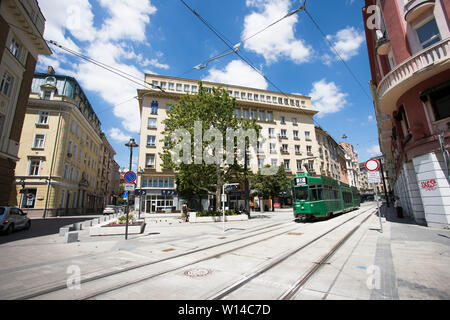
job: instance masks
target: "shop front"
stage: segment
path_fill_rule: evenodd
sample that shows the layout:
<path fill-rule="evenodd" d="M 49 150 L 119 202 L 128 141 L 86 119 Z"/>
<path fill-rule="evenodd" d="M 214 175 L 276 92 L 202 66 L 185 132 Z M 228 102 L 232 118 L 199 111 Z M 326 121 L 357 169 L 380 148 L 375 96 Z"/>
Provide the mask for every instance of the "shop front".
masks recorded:
<path fill-rule="evenodd" d="M 147 194 L 145 198 L 144 207 L 144 212 L 151 214 L 160 213 L 174 213 L 179 210 L 178 196 L 175 190 L 147 190 Z"/>

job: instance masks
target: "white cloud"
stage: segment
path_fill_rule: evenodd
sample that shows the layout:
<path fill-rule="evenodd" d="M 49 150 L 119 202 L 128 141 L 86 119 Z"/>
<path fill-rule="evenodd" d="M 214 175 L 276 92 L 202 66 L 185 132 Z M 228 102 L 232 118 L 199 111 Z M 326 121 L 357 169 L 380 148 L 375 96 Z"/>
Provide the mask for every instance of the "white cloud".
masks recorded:
<path fill-rule="evenodd" d="M 108 133 L 108 136 L 113 140 L 118 143 L 124 142 L 128 142 L 130 139 L 132 137 L 125 134 L 118 128 L 111 128 Z"/>
<path fill-rule="evenodd" d="M 298 16 L 294 15 L 283 20 L 256 36 L 244 42 L 245 48 L 263 56 L 269 64 L 276 62 L 281 58 L 291 59 L 294 63 L 299 64 L 309 61 L 313 53 L 312 48 L 304 43 L 304 41 L 295 37 L 295 25 L 298 20 Z M 255 7 L 258 11 L 250 14 L 245 17 L 244 24 L 244 29 L 241 36 L 242 40 L 246 39 L 282 17 L 292 10 L 290 0 L 279 0 L 275 1 L 265 0 L 246 0 L 247 7 Z"/>
<path fill-rule="evenodd" d="M 369 122 L 373 121 L 373 116 L 371 115 L 368 116 L 368 120 Z"/>
<path fill-rule="evenodd" d="M 380 146 L 377 144 L 372 146 L 366 150 L 369 155 L 369 156 L 373 156 L 380 155 L 381 153 Z"/>
<path fill-rule="evenodd" d="M 348 27 L 337 32 L 336 35 L 328 35 L 327 39 L 332 42 L 334 48 L 339 54 L 344 61 L 348 61 L 359 53 L 359 49 L 365 40 L 364 32 L 353 27 Z M 333 51 L 333 57 L 328 54 L 323 55 L 322 58 L 325 64 L 330 65 L 332 61 L 338 60 Z"/>
<path fill-rule="evenodd" d="M 339 87 L 333 82 L 326 82 L 326 78 L 314 83 L 313 84 L 313 88 L 309 95 L 312 99 L 312 104 L 315 109 L 319 111 L 318 117 L 320 118 L 327 114 L 334 113 L 338 112 L 346 106 L 347 102 L 346 98 L 348 94 L 341 92 Z"/>
<path fill-rule="evenodd" d="M 261 89 L 266 90 L 268 87 L 268 83 L 262 76 L 249 66 L 240 60 L 232 60 L 223 70 L 219 70 L 215 68 L 210 69 L 207 77 L 202 80 L 208 81 L 217 82 L 225 84 L 229 84 Z"/>

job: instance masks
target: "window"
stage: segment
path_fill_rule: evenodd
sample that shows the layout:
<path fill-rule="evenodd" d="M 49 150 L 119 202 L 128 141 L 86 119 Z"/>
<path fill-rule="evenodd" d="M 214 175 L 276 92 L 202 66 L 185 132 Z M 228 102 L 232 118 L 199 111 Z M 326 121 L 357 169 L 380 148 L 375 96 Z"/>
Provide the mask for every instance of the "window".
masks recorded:
<path fill-rule="evenodd" d="M 248 100 L 252 100 L 253 98 L 253 94 L 252 93 L 248 93 Z"/>
<path fill-rule="evenodd" d="M 182 84 L 176 84 L 176 90 L 178 91 L 182 91 Z"/>
<path fill-rule="evenodd" d="M 273 121 L 273 117 L 272 112 L 267 112 L 267 120 L 268 122 L 272 122 Z"/>
<path fill-rule="evenodd" d="M 235 98 L 239 98 L 239 92 L 238 91 L 234 91 L 234 96 Z"/>
<path fill-rule="evenodd" d="M 69 165 L 65 164 L 64 169 L 64 174 L 63 178 L 66 179 L 67 179 L 68 175 L 68 166 Z"/>
<path fill-rule="evenodd" d="M 260 95 L 256 94 L 255 93 L 254 98 L 255 101 L 259 101 L 259 96 Z"/>
<path fill-rule="evenodd" d="M 147 136 L 147 146 L 151 146 L 152 147 L 156 146 L 156 137 L 154 136 Z"/>
<path fill-rule="evenodd" d="M 271 159 L 271 166 L 273 167 L 277 167 L 278 166 L 277 163 L 277 159 Z"/>
<path fill-rule="evenodd" d="M 284 163 L 283 163 L 285 170 L 290 170 L 290 160 L 286 160 L 288 159 L 284 160 Z"/>
<path fill-rule="evenodd" d="M 46 100 L 50 100 L 51 98 L 51 91 L 47 90 L 44 90 L 43 93 L 43 99 Z"/>
<path fill-rule="evenodd" d="M 246 97 L 246 93 L 242 92 L 241 95 L 241 99 L 245 99 Z"/>
<path fill-rule="evenodd" d="M 283 138 L 287 138 L 287 130 L 283 129 L 281 131 L 281 137 Z"/>
<path fill-rule="evenodd" d="M 285 124 L 285 117 L 283 116 L 281 116 L 280 119 L 281 124 Z"/>
<path fill-rule="evenodd" d="M 309 161 L 308 164 L 308 169 L 309 171 L 313 171 L 314 169 L 314 161 Z"/>
<path fill-rule="evenodd" d="M 295 140 L 299 139 L 298 132 L 299 131 L 295 130 L 293 132 L 294 139 L 297 139 Z"/>
<path fill-rule="evenodd" d="M 228 91 L 228 94 L 231 98 L 233 94 L 233 92 L 232 91 Z"/>
<path fill-rule="evenodd" d="M 64 207 L 65 197 L 66 193 L 65 190 L 62 190 L 61 192 L 61 196 L 60 203 L 59 207 L 62 208 Z"/>
<path fill-rule="evenodd" d="M 269 97 L 268 95 L 266 98 L 266 101 L 270 103 L 271 99 L 270 95 Z"/>
<path fill-rule="evenodd" d="M 35 137 L 34 141 L 33 148 L 38 149 L 44 149 L 44 145 L 45 135 L 41 134 L 36 134 Z"/>
<path fill-rule="evenodd" d="M 157 115 L 158 111 L 158 102 L 156 101 L 152 101 L 151 106 L 151 114 Z"/>
<path fill-rule="evenodd" d="M 162 82 L 161 81 L 160 86 L 162 89 L 166 89 L 167 83 L 166 82 Z"/>
<path fill-rule="evenodd" d="M 300 104 L 299 100 L 296 100 L 295 103 L 298 108 L 300 105 Z"/>
<path fill-rule="evenodd" d="M 11 92 L 11 90 L 13 83 L 14 78 L 8 73 L 6 71 L 3 76 L 0 88 L 1 93 L 9 97 Z"/>
<path fill-rule="evenodd" d="M 260 95 L 260 101 L 263 102 L 265 101 L 265 96 L 264 95 Z"/>
<path fill-rule="evenodd" d="M 13 55 L 18 59 L 20 59 L 20 51 L 21 47 L 14 38 L 13 38 L 11 42 L 10 47 L 9 49 L 12 54 Z"/>
<path fill-rule="evenodd" d="M 420 44 L 421 44 L 423 49 L 433 45 L 441 40 L 441 38 L 438 27 L 434 18 L 431 19 L 431 20 L 416 29 L 416 30 Z"/>
<path fill-rule="evenodd" d="M 447 90 L 444 89 L 430 95 L 432 107 L 433 107 L 435 117 L 436 121 L 441 120 L 445 118 L 450 117 L 450 94 L 447 87 Z"/>
<path fill-rule="evenodd" d="M 195 93 L 198 91 L 197 86 L 192 85 L 194 86 L 191 87 L 191 91 Z"/>
<path fill-rule="evenodd" d="M 260 111 L 259 114 L 259 121 L 265 121 L 265 112 L 264 111 Z"/>
<path fill-rule="evenodd" d="M 48 123 L 49 116 L 49 112 L 39 112 L 38 118 L 38 122 L 37 123 L 41 125 L 47 125 Z M 73 126 L 73 121 L 72 123 L 72 128 Z"/>
<path fill-rule="evenodd" d="M 282 147 L 282 152 L 284 153 L 288 153 L 288 145 L 287 144 L 283 144 Z"/>
<path fill-rule="evenodd" d="M 297 119 L 296 118 L 292 118 L 292 122 L 294 126 L 295 125 L 297 124 Z"/>
<path fill-rule="evenodd" d="M 146 154 L 146 168 L 155 168 L 155 155 L 153 154 Z"/>
<path fill-rule="evenodd" d="M 70 153 L 71 155 L 72 151 L 72 141 L 70 141 L 69 140 L 68 149 L 67 153 Z"/>
<path fill-rule="evenodd" d="M 168 86 L 169 90 L 174 90 L 174 83 L 169 83 Z"/>
<path fill-rule="evenodd" d="M 312 154 L 312 146 L 307 146 L 307 151 L 308 155 Z"/>
<path fill-rule="evenodd" d="M 282 98 L 278 98 L 278 102 L 279 104 L 283 104 L 283 99 Z"/>
<path fill-rule="evenodd" d="M 302 171 L 302 160 L 297 160 L 297 169 L 298 171 Z"/>
<path fill-rule="evenodd" d="M 293 106 L 294 106 L 294 100 L 292 99 L 290 99 L 290 105 Z"/>
<path fill-rule="evenodd" d="M 154 86 L 158 86 L 158 81 L 154 81 L 156 80 L 152 81 L 152 85 Z"/>
<path fill-rule="evenodd" d="M 295 153 L 297 154 L 301 154 L 300 147 L 300 145 L 295 145 Z"/>
<path fill-rule="evenodd" d="M 243 112 L 243 117 L 244 119 L 248 119 L 249 117 L 249 111 L 246 109 L 244 109 Z"/>
<path fill-rule="evenodd" d="M 262 169 L 264 166 L 264 160 L 262 159 L 258 159 L 258 169 Z"/>
<path fill-rule="evenodd" d="M 310 140 L 310 132 L 305 132 L 305 138 L 306 140 Z"/>
<path fill-rule="evenodd" d="M 271 138 L 275 137 L 275 135 L 274 128 L 270 128 L 268 129 L 269 131 L 269 137 Z"/>
<path fill-rule="evenodd" d="M 185 92 L 189 92 L 190 88 L 190 85 L 184 85 L 184 90 Z"/>
<path fill-rule="evenodd" d="M 42 159 L 33 159 L 33 158 L 29 160 L 29 166 L 28 175 L 31 176 L 37 176 L 40 174 L 41 160 Z"/>
<path fill-rule="evenodd" d="M 272 100 L 273 103 L 277 103 L 277 98 L 275 97 L 273 97 Z"/>
<path fill-rule="evenodd" d="M 148 128 L 151 129 L 155 129 L 156 127 L 156 118 L 148 118 Z"/>
<path fill-rule="evenodd" d="M 251 118 L 256 120 L 257 118 L 257 111 L 255 110 L 251 110 Z"/>
<path fill-rule="evenodd" d="M 276 154 L 276 150 L 275 147 L 276 149 L 276 144 L 272 143 L 270 143 L 270 153 L 272 154 Z"/>
<path fill-rule="evenodd" d="M 284 104 L 287 105 L 289 105 L 289 99 L 285 98 L 284 100 Z"/>

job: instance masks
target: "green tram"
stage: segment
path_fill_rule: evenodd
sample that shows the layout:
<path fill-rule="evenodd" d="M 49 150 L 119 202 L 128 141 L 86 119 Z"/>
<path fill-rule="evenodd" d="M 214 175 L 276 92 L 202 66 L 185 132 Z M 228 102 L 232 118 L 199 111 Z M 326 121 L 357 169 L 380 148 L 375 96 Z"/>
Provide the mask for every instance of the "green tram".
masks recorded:
<path fill-rule="evenodd" d="M 348 212 L 360 208 L 360 195 L 357 188 L 348 186 L 348 185 L 325 176 L 312 176 L 307 173 L 297 174 L 295 178 L 291 180 L 292 191 L 293 195 L 293 203 L 294 217 L 304 221 L 311 220 L 315 218 L 325 217 L 329 217 L 334 214 Z"/>

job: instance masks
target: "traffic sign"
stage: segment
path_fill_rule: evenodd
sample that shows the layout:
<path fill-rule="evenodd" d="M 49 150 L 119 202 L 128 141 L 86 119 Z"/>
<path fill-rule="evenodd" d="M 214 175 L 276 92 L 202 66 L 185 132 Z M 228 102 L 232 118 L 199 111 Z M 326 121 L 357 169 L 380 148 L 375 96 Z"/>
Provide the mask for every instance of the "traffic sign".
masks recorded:
<path fill-rule="evenodd" d="M 365 164 L 366 169 L 369 171 L 378 171 L 379 167 L 380 167 L 380 163 L 377 160 L 373 159 L 369 159 Z"/>
<path fill-rule="evenodd" d="M 124 192 L 123 197 L 124 200 L 127 200 L 128 198 L 128 192 Z"/>
<path fill-rule="evenodd" d="M 147 192 L 146 190 L 142 189 L 135 189 L 134 192 L 135 196 L 146 196 Z"/>
<path fill-rule="evenodd" d="M 380 173 L 377 171 L 369 171 L 368 173 L 367 171 L 367 176 L 369 184 L 370 183 L 381 183 Z"/>
<path fill-rule="evenodd" d="M 136 174 L 132 171 L 128 171 L 124 176 L 124 180 L 128 183 L 135 183 L 137 177 Z"/>
<path fill-rule="evenodd" d="M 124 190 L 127 191 L 133 191 L 134 193 L 135 188 L 135 184 L 129 183 L 131 184 L 125 184 Z"/>

